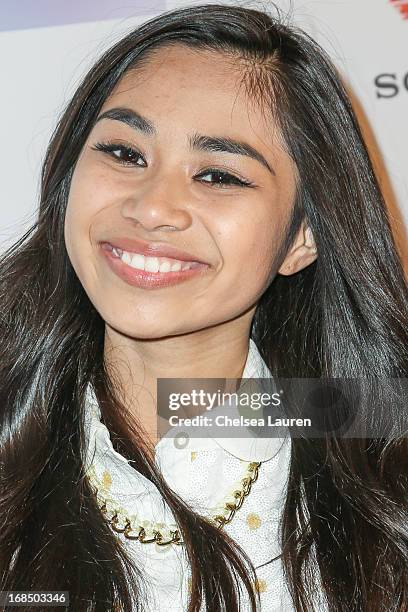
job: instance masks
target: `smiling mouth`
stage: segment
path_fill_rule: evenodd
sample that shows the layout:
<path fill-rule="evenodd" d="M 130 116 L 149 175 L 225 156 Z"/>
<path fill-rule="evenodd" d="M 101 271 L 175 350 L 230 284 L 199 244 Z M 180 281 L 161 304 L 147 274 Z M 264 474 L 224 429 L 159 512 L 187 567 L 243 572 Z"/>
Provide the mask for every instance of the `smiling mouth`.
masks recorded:
<path fill-rule="evenodd" d="M 124 251 L 108 243 L 101 244 L 102 251 L 110 266 L 114 273 L 127 283 L 134 286 L 147 289 L 165 287 L 176 284 L 189 279 L 203 274 L 211 268 L 210 264 L 194 261 L 189 262 L 166 257 L 152 257 L 133 252 Z"/>
<path fill-rule="evenodd" d="M 127 265 L 135 269 L 146 271 L 152 273 L 166 273 L 184 271 L 184 270 L 200 268 L 207 268 L 210 266 L 201 262 L 193 261 L 187 261 L 179 260 L 175 258 L 165 257 L 148 256 L 138 253 L 123 250 L 108 243 L 102 247 L 111 251 L 113 255 L 120 259 Z"/>

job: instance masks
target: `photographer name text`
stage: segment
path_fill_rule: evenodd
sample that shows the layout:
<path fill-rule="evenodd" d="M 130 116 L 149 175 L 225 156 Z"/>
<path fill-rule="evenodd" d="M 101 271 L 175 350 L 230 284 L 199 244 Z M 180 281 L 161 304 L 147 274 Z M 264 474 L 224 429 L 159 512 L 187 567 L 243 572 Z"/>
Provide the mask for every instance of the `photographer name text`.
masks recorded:
<path fill-rule="evenodd" d="M 169 419 L 170 426 L 199 427 L 210 427 L 214 425 L 218 427 L 291 427 L 295 426 L 302 427 L 311 427 L 311 419 L 293 418 L 274 418 L 269 415 L 265 418 L 247 417 L 242 416 L 236 417 L 232 417 L 225 415 L 217 415 L 215 418 L 207 415 L 200 415 L 190 418 L 177 417 L 179 415 L 172 415 Z"/>

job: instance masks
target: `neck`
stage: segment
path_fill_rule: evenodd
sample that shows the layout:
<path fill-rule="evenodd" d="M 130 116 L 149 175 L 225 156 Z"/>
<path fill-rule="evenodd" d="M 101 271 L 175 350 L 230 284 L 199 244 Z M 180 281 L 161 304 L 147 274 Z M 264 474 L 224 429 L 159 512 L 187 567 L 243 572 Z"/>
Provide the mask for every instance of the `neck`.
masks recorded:
<path fill-rule="evenodd" d="M 125 405 L 133 416 L 138 419 L 146 430 L 147 437 L 154 446 L 157 441 L 157 378 L 241 378 L 243 373 L 248 353 L 250 325 L 234 325 L 230 323 L 192 333 L 146 340 L 123 335 L 107 325 L 105 331 L 104 357 L 109 369 L 120 384 Z"/>

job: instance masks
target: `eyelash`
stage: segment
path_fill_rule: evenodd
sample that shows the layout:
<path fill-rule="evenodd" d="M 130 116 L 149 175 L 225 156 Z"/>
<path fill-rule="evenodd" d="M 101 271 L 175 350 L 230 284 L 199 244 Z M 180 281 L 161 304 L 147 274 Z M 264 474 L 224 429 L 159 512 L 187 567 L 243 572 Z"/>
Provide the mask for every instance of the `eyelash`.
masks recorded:
<path fill-rule="evenodd" d="M 116 156 L 113 152 L 118 150 L 129 155 L 136 154 L 136 157 L 143 157 L 137 150 L 131 147 L 111 142 L 99 142 L 91 149 L 101 151 L 109 155 L 114 159 L 114 161 L 124 166 L 138 166 L 134 161 L 126 161 Z M 248 187 L 252 187 L 256 186 L 252 182 L 238 178 L 238 177 L 227 172 L 216 168 L 208 168 L 197 176 L 199 177 L 208 174 L 217 174 L 224 179 L 228 179 L 229 183 L 225 184 L 215 182 L 211 183 L 208 181 L 203 181 L 217 188 L 224 188 L 229 186 Z"/>

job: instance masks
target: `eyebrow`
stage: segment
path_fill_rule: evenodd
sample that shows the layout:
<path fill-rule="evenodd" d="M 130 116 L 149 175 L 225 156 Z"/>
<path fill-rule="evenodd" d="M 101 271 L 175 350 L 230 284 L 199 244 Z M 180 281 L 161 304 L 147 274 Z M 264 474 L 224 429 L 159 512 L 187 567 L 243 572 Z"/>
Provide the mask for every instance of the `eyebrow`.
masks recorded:
<path fill-rule="evenodd" d="M 195 151 L 225 152 L 237 155 L 243 155 L 251 158 L 259 162 L 267 168 L 272 175 L 276 174 L 272 167 L 260 152 L 246 142 L 234 140 L 228 137 L 214 137 L 193 133 L 189 138 L 189 147 Z M 133 109 L 119 108 L 108 109 L 97 118 L 96 123 L 104 119 L 110 119 L 124 123 L 133 129 L 148 135 L 156 135 L 157 131 L 153 123 Z"/>

